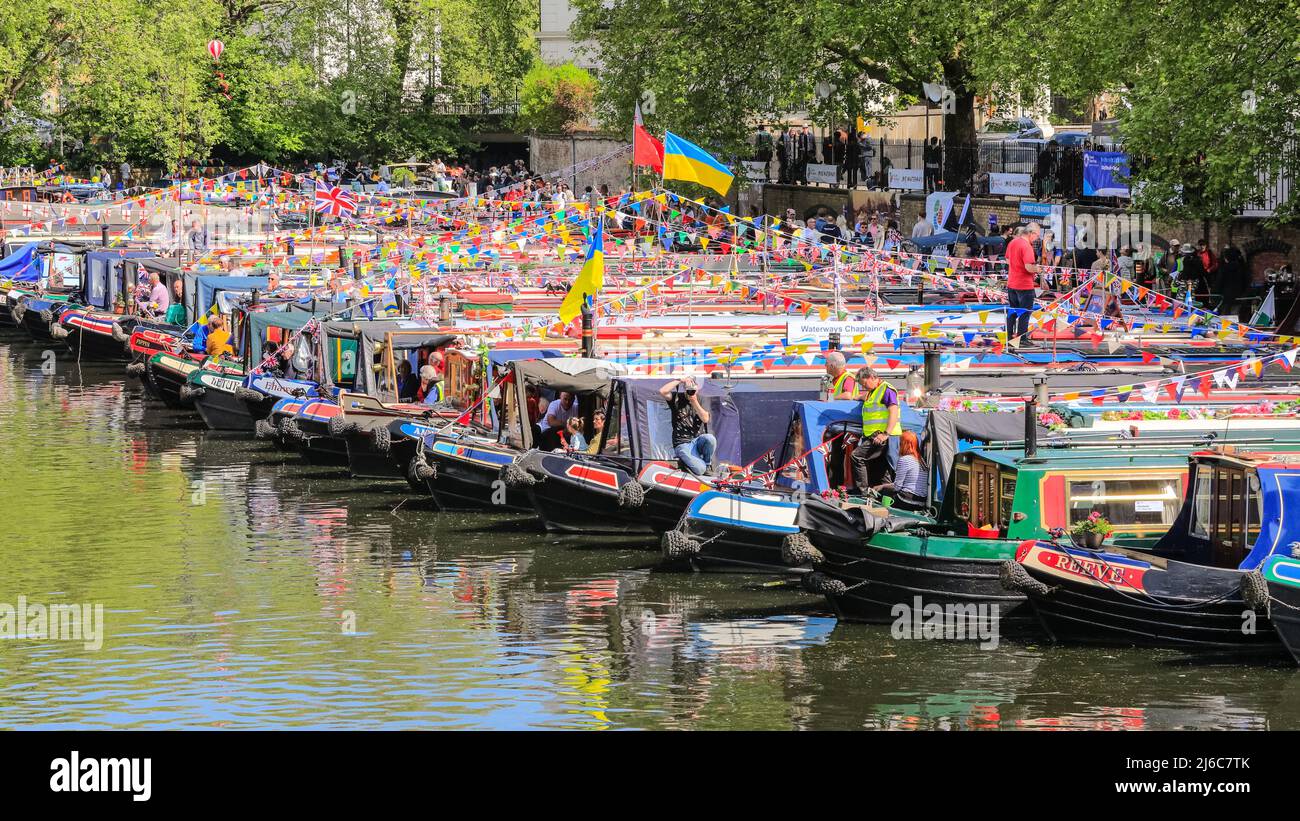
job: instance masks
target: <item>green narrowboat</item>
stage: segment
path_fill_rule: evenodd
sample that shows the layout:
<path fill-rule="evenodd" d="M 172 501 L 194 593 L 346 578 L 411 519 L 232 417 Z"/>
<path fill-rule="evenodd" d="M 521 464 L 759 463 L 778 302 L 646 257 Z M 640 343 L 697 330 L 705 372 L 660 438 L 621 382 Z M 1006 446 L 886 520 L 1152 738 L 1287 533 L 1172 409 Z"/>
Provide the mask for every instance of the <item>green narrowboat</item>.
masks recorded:
<path fill-rule="evenodd" d="M 1177 515 L 1185 492 L 1187 449 L 1112 444 L 1025 453 L 1023 449 L 975 449 L 956 454 L 936 519 L 907 522 L 903 531 L 879 525 L 889 510 L 856 502 L 838 502 L 814 497 L 802 503 L 797 519 L 801 534 L 790 539 L 783 553 L 787 562 L 812 567 L 803 579 L 809 590 L 825 595 L 840 618 L 868 621 L 890 620 L 896 605 L 920 602 L 942 606 L 997 605 L 999 616 L 1023 615 L 1023 595 L 1005 590 L 998 579 L 1002 563 L 1014 557 L 1018 546 L 1027 539 L 1044 538 L 1099 512 L 1115 525 L 1115 542 L 1133 547 L 1149 546 L 1167 531 Z"/>

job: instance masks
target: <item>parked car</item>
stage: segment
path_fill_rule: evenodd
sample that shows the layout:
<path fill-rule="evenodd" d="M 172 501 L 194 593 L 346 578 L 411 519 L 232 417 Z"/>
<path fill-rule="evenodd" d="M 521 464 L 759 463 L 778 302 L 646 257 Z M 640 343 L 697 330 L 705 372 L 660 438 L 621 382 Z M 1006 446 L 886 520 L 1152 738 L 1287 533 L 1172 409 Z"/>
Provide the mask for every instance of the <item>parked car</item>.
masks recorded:
<path fill-rule="evenodd" d="M 1011 118 L 998 118 L 988 121 L 977 132 L 977 140 L 982 141 L 1000 141 L 1020 139 L 1050 139 L 1056 130 L 1046 121 L 1040 123 L 1026 116 Z"/>

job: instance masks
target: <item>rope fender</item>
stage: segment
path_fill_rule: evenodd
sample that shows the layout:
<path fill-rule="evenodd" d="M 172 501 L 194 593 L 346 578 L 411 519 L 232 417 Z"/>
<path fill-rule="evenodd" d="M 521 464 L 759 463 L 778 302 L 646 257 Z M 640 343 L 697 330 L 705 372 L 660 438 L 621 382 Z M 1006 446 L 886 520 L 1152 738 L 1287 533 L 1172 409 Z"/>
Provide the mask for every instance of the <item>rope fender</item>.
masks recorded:
<path fill-rule="evenodd" d="M 805 533 L 801 532 L 786 535 L 782 540 L 781 551 L 782 560 L 786 565 L 796 566 L 808 563 L 816 564 L 824 561 L 825 557 L 811 542 Z"/>
<path fill-rule="evenodd" d="M 661 538 L 661 549 L 664 556 L 668 561 L 676 561 L 698 555 L 701 551 L 702 547 L 701 543 L 679 530 L 666 530 Z"/>
<path fill-rule="evenodd" d="M 16 305 L 11 308 L 11 315 L 15 323 L 20 325 L 23 323 L 23 319 L 26 312 L 25 306 L 21 305 Z"/>
<path fill-rule="evenodd" d="M 327 428 L 330 436 L 336 438 L 343 438 L 351 434 L 357 433 L 360 429 L 360 425 L 354 421 L 350 421 L 344 415 L 337 415 L 330 418 L 327 424 Z"/>
<path fill-rule="evenodd" d="M 121 327 L 117 322 L 113 322 L 111 326 L 111 335 L 114 340 L 121 343 L 125 343 L 129 341 L 130 337 Z"/>
<path fill-rule="evenodd" d="M 128 376 L 139 378 L 143 376 L 146 370 L 146 366 L 144 362 L 133 362 L 125 365 L 125 371 Z"/>
<path fill-rule="evenodd" d="M 502 480 L 508 488 L 521 488 L 533 486 L 539 484 L 541 480 L 517 463 L 513 462 L 502 467 L 500 474 Z"/>
<path fill-rule="evenodd" d="M 1030 595 L 1045 596 L 1050 594 L 1055 588 L 1033 578 L 1020 563 L 1013 560 L 1008 560 L 1001 563 L 999 570 L 999 580 L 1003 588 L 1013 592 L 1018 592 Z"/>
<path fill-rule="evenodd" d="M 645 500 L 644 489 L 638 480 L 633 479 L 620 487 L 618 493 L 618 504 L 620 508 L 630 510 L 638 509 L 642 507 Z"/>
<path fill-rule="evenodd" d="M 63 325 L 58 322 L 51 322 L 49 325 L 49 331 L 52 338 L 56 340 L 66 339 L 69 335 L 69 331 Z"/>
<path fill-rule="evenodd" d="M 47 308 L 39 310 L 39 315 L 42 322 L 48 324 L 54 322 L 54 315 L 51 309 Z"/>
<path fill-rule="evenodd" d="M 190 401 L 202 397 L 206 392 L 205 388 L 201 386 L 192 386 L 188 384 L 180 385 L 178 393 L 181 401 Z"/>
<path fill-rule="evenodd" d="M 264 439 L 273 438 L 276 434 L 276 429 L 273 423 L 268 419 L 258 419 L 255 423 L 255 436 L 260 439 Z"/>
<path fill-rule="evenodd" d="M 289 417 L 282 419 L 279 425 L 279 430 L 281 438 L 288 443 L 296 443 L 300 442 L 304 439 L 304 435 L 294 418 Z"/>
<path fill-rule="evenodd" d="M 249 403 L 259 403 L 264 399 L 264 395 L 257 391 L 241 385 L 235 388 L 234 394 L 237 400 Z"/>
<path fill-rule="evenodd" d="M 1252 610 L 1266 618 L 1270 616 L 1271 597 L 1268 590 L 1267 582 L 1262 574 L 1257 568 L 1243 575 L 1240 585 L 1240 589 L 1243 600 Z"/>
<path fill-rule="evenodd" d="M 427 462 L 422 447 L 420 447 L 408 465 L 407 476 L 412 483 L 419 484 L 434 479 L 437 474 L 436 467 Z"/>
<path fill-rule="evenodd" d="M 390 452 L 391 448 L 391 433 L 387 426 L 375 427 L 371 432 L 371 445 L 373 450 L 382 454 L 386 454 Z"/>
<path fill-rule="evenodd" d="M 800 581 L 808 592 L 828 597 L 832 597 L 845 594 L 848 589 L 845 583 L 822 572 L 816 571 L 802 576 Z"/>

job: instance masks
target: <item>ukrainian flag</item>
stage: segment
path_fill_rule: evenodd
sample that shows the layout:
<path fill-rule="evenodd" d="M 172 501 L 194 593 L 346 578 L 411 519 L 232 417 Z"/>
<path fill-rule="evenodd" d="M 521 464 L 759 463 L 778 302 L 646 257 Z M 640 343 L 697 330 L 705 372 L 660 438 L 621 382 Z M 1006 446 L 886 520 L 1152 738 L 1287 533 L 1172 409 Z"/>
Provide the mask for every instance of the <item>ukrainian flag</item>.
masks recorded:
<path fill-rule="evenodd" d="M 729 189 L 734 178 L 729 169 L 698 146 L 670 132 L 666 132 L 664 142 L 664 163 L 663 178 L 696 182 L 715 191 L 724 196 Z"/>
<path fill-rule="evenodd" d="M 559 313 L 561 321 L 567 324 L 580 314 L 583 306 L 589 297 L 594 298 L 603 287 L 604 275 L 603 232 L 603 219 L 597 217 L 595 230 L 592 235 L 583 267 L 577 276 L 572 287 L 562 302 Z"/>

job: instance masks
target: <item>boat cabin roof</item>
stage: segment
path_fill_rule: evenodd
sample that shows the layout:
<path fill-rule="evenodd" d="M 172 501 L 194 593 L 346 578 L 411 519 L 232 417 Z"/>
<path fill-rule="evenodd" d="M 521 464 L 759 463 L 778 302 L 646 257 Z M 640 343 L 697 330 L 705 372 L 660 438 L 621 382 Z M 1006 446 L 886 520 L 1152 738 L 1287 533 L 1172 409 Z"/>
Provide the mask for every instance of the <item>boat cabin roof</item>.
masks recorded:
<path fill-rule="evenodd" d="M 965 452 L 958 457 L 973 458 L 977 457 L 1017 471 L 1045 471 L 1155 467 L 1186 464 L 1188 453 L 1185 447 L 1152 448 L 1126 444 L 1109 447 L 1093 447 L 1086 449 L 1040 449 L 1032 456 L 1026 456 L 1023 448 L 999 449 L 974 448 Z"/>

